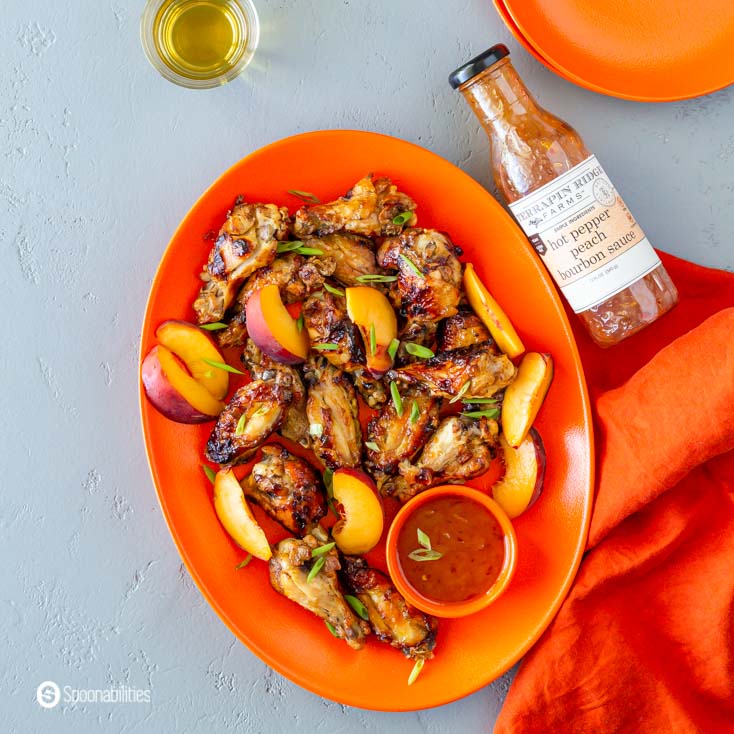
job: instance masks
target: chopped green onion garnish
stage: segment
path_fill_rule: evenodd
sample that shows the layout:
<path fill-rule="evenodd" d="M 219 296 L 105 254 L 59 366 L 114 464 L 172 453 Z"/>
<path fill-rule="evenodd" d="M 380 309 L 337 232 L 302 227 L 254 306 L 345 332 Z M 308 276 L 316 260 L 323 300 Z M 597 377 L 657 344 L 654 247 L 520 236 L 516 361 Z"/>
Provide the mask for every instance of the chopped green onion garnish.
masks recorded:
<path fill-rule="evenodd" d="M 297 254 L 306 255 L 319 256 L 325 253 L 321 250 L 316 248 L 301 246 L 294 250 Z"/>
<path fill-rule="evenodd" d="M 323 425 L 320 423 L 311 423 L 309 426 L 309 435 L 316 437 L 321 437 L 323 433 Z"/>
<path fill-rule="evenodd" d="M 393 224 L 400 225 L 404 224 L 412 219 L 413 215 L 413 211 L 405 211 L 400 214 L 396 215 L 392 220 Z"/>
<path fill-rule="evenodd" d="M 407 342 L 404 344 L 407 354 L 421 358 L 428 359 L 435 356 L 434 352 L 430 349 L 424 346 L 415 343 Z"/>
<path fill-rule="evenodd" d="M 461 415 L 471 418 L 478 419 L 484 417 L 492 419 L 497 419 L 500 415 L 500 410 L 496 408 L 495 409 L 474 411 L 466 412 L 462 412 Z"/>
<path fill-rule="evenodd" d="M 304 201 L 317 204 L 320 203 L 320 199 L 313 194 L 302 190 L 289 189 L 287 192 L 288 193 L 299 198 Z"/>
<path fill-rule="evenodd" d="M 377 343 L 376 342 L 376 328 L 374 323 L 371 323 L 369 332 L 370 346 L 370 355 L 373 356 L 376 354 Z"/>
<path fill-rule="evenodd" d="M 221 322 L 213 322 L 215 323 L 204 324 L 200 326 L 200 328 L 211 331 L 219 330 L 228 328 L 228 324 Z"/>
<path fill-rule="evenodd" d="M 379 451 L 379 447 L 377 443 L 372 441 L 368 441 L 364 443 L 366 447 L 371 450 L 377 452 Z"/>
<path fill-rule="evenodd" d="M 345 292 L 341 289 L 334 287 L 327 283 L 324 283 L 324 287 L 328 292 L 338 296 L 344 296 Z"/>
<path fill-rule="evenodd" d="M 498 404 L 499 400 L 495 398 L 468 397 L 470 398 L 463 398 L 461 402 L 468 404 Z"/>
<path fill-rule="evenodd" d="M 312 566 L 307 577 L 307 582 L 310 583 L 316 575 L 320 572 L 323 567 L 325 563 L 325 559 L 323 556 L 319 556 L 315 561 Z"/>
<path fill-rule="evenodd" d="M 235 430 L 235 436 L 240 436 L 244 433 L 248 418 L 247 416 L 247 412 L 244 412 L 238 420 Z"/>
<path fill-rule="evenodd" d="M 333 497 L 333 476 L 334 472 L 331 468 L 325 468 L 322 474 L 324 484 L 326 489 L 327 495 L 329 498 Z"/>
<path fill-rule="evenodd" d="M 359 616 L 364 620 L 369 621 L 369 615 L 367 610 L 363 603 L 356 597 L 352 595 L 346 594 L 343 596 L 348 603 L 357 614 Z"/>
<path fill-rule="evenodd" d="M 417 277 L 421 278 L 425 278 L 424 274 L 423 274 L 413 261 L 408 258 L 408 257 L 401 253 L 399 256 L 402 261 L 412 270 Z"/>
<path fill-rule="evenodd" d="M 338 638 L 338 635 L 336 630 L 333 625 L 328 622 L 328 621 L 324 620 L 325 625 L 329 631 L 334 637 Z"/>
<path fill-rule="evenodd" d="M 417 528 L 417 538 L 419 545 L 429 550 L 433 549 L 432 548 L 430 538 L 426 533 L 419 528 Z"/>
<path fill-rule="evenodd" d="M 413 400 L 411 410 L 410 420 L 412 424 L 416 424 L 420 417 L 420 410 L 417 401 Z"/>
<path fill-rule="evenodd" d="M 403 408 L 402 401 L 396 382 L 392 381 L 390 384 L 390 389 L 392 398 L 395 408 L 396 412 L 398 416 L 402 416 L 403 412 Z"/>
<path fill-rule="evenodd" d="M 312 558 L 315 558 L 323 555 L 329 552 L 335 546 L 335 542 L 331 542 L 317 548 L 313 550 L 311 554 Z"/>
<path fill-rule="evenodd" d="M 449 400 L 450 404 L 454 403 L 461 399 L 467 392 L 471 385 L 471 378 L 463 384 L 456 395 Z"/>
<path fill-rule="evenodd" d="M 417 659 L 412 669 L 408 679 L 408 686 L 412 685 L 417 679 L 425 664 L 425 659 Z"/>
<path fill-rule="evenodd" d="M 282 254 L 299 249 L 304 244 L 303 241 L 286 241 L 282 242 L 279 242 L 277 246 L 277 254 Z"/>
<path fill-rule="evenodd" d="M 393 282 L 397 280 L 397 276 L 392 275 L 372 274 L 366 274 L 356 277 L 356 281 L 363 283 L 381 282 L 384 283 L 389 282 Z"/>
<path fill-rule="evenodd" d="M 225 371 L 237 374 L 244 375 L 245 373 L 227 364 L 206 358 L 202 358 L 202 361 L 211 366 Z"/>
<path fill-rule="evenodd" d="M 314 344 L 311 346 L 315 349 L 322 351 L 334 351 L 339 349 L 339 345 L 334 343 L 321 343 L 319 344 Z"/>
<path fill-rule="evenodd" d="M 247 566 L 251 561 L 253 557 L 251 554 L 248 554 L 243 561 L 236 565 L 235 570 L 238 570 L 243 568 Z"/>
<path fill-rule="evenodd" d="M 391 359 L 394 360 L 395 356 L 400 345 L 400 341 L 396 338 L 391 341 L 387 351 Z"/>
<path fill-rule="evenodd" d="M 304 315 L 305 314 L 301 313 L 296 321 L 296 326 L 299 333 L 303 331 L 304 325 Z"/>
<path fill-rule="evenodd" d="M 201 464 L 202 468 L 205 474 L 211 483 L 214 484 L 216 475 L 216 472 L 207 465 Z"/>
<path fill-rule="evenodd" d="M 411 551 L 407 556 L 412 560 L 420 562 L 438 560 L 444 555 L 437 551 L 423 548 Z"/>

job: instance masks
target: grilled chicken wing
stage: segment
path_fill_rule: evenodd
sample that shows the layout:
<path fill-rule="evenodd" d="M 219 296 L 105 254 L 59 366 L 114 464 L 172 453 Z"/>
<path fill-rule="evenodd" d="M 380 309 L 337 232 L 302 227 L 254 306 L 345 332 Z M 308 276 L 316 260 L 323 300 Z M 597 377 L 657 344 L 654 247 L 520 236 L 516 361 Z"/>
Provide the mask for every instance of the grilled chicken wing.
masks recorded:
<path fill-rule="evenodd" d="M 413 391 L 402 395 L 403 409 L 403 416 L 398 416 L 394 405 L 391 401 L 381 412 L 370 421 L 367 427 L 367 441 L 377 444 L 378 450 L 368 449 L 365 467 L 375 480 L 379 490 L 388 477 L 397 474 L 400 462 L 406 459 L 411 460 L 420 450 L 438 425 L 440 401 L 424 392 Z M 417 420 L 413 420 L 413 401 L 417 406 Z"/>
<path fill-rule="evenodd" d="M 251 474 L 242 484 L 245 494 L 259 505 L 274 519 L 290 532 L 300 537 L 311 531 L 321 518 L 326 515 L 327 509 L 324 491 L 317 473 L 306 461 L 292 454 L 285 448 L 277 444 L 269 444 L 262 447 L 262 457 L 258 463 L 253 466 Z"/>
<path fill-rule="evenodd" d="M 365 636 L 370 632 L 368 624 L 358 618 L 344 598 L 336 572 L 340 567 L 339 556 L 334 548 L 320 557 L 326 559 L 323 568 L 308 582 L 308 575 L 315 562 L 312 558 L 312 551 L 321 544 L 311 535 L 307 535 L 301 540 L 290 538 L 284 539 L 274 548 L 272 557 L 269 562 L 269 572 L 271 585 L 278 592 L 326 621 L 333 628 L 335 636 L 344 639 L 349 646 L 357 650 L 363 648 Z"/>
<path fill-rule="evenodd" d="M 458 313 L 441 321 L 438 328 L 438 338 L 437 343 L 438 351 L 445 352 L 486 342 L 491 342 L 492 352 L 498 355 L 499 351 L 496 347 L 488 330 L 484 324 L 471 308 L 460 307 Z"/>
<path fill-rule="evenodd" d="M 323 255 L 315 258 L 316 260 L 326 258 L 335 262 L 333 273 L 334 279 L 347 286 L 358 286 L 363 284 L 356 279 L 367 274 L 379 274 L 380 270 L 377 265 L 372 241 L 362 236 L 342 232 L 342 233 L 327 234 L 322 237 L 312 237 L 304 240 L 304 246 L 322 251 Z"/>
<path fill-rule="evenodd" d="M 365 364 L 365 356 L 362 341 L 357 329 L 347 315 L 345 296 L 336 295 L 325 290 L 312 293 L 303 305 L 302 313 L 312 346 L 322 354 L 333 365 L 347 371 L 361 370 Z M 326 347 L 319 351 L 319 346 Z"/>
<path fill-rule="evenodd" d="M 288 211 L 273 204 L 249 204 L 239 201 L 229 213 L 210 254 L 201 278 L 206 281 L 193 305 L 199 325 L 221 320 L 234 299 L 241 284 L 256 270 L 271 263 L 276 257 L 277 241 L 287 235 Z"/>
<path fill-rule="evenodd" d="M 495 354 L 492 343 L 484 343 L 437 354 L 435 357 L 388 371 L 386 379 L 409 385 L 422 386 L 436 397 L 452 398 L 460 394 L 468 397 L 492 397 L 496 392 L 510 384 L 516 373 L 516 368 L 505 354 Z"/>
<path fill-rule="evenodd" d="M 498 425 L 496 421 L 482 417 L 477 420 L 455 415 L 444 418 L 425 446 L 418 460 L 413 463 L 406 459 L 399 464 L 400 476 L 391 478 L 383 485 L 382 492 L 403 502 L 427 488 L 446 483 L 461 483 L 486 472 L 495 456 L 498 433 Z"/>
<path fill-rule="evenodd" d="M 371 173 L 358 182 L 342 197 L 330 203 L 304 206 L 297 211 L 294 217 L 293 229 L 296 236 L 302 239 L 313 234 L 320 235 L 332 233 L 341 230 L 367 236 L 382 236 L 398 234 L 402 230 L 403 224 L 395 224 L 393 220 L 402 213 L 415 211 L 417 204 L 408 196 L 399 192 L 389 179 L 384 177 L 373 180 Z M 414 215 L 408 222 L 412 224 L 416 220 Z"/>
<path fill-rule="evenodd" d="M 330 257 L 309 258 L 296 253 L 290 253 L 277 257 L 271 264 L 256 271 L 249 277 L 240 290 L 232 307 L 232 316 L 227 329 L 217 332 L 217 339 L 221 347 L 242 345 L 247 335 L 245 309 L 247 301 L 252 294 L 267 285 L 274 284 L 278 286 L 283 303 L 288 304 L 301 301 L 314 291 L 323 286 L 324 278 L 333 274 L 336 267 L 336 261 Z"/>
<path fill-rule="evenodd" d="M 457 256 L 460 252 L 446 235 L 435 230 L 413 228 L 405 231 L 399 236 L 386 238 L 377 252 L 377 262 L 382 268 L 399 271 L 396 288 L 391 289 L 394 303 L 409 320 L 421 322 L 438 320 L 455 314 L 460 299 L 462 276 L 462 268 Z"/>
<path fill-rule="evenodd" d="M 207 443 L 206 455 L 209 460 L 222 465 L 240 463 L 245 460 L 275 431 L 280 427 L 292 398 L 292 392 L 278 383 L 255 380 L 237 390 L 224 410 L 220 415 Z"/>
<path fill-rule="evenodd" d="M 311 440 L 311 448 L 326 467 L 333 469 L 359 466 L 361 458 L 361 428 L 358 418 L 358 408 L 356 392 L 352 384 L 343 372 L 319 357 L 312 358 L 306 363 L 304 374 L 308 388 L 307 415 L 310 424 Z"/>
<path fill-rule="evenodd" d="M 277 362 L 262 352 L 252 339 L 247 339 L 241 358 L 250 373 L 252 378 L 257 380 L 272 381 L 280 385 L 290 392 L 292 397 L 285 414 L 280 430 L 281 435 L 288 439 L 306 446 L 308 445 L 308 420 L 306 416 L 306 391 L 299 372 L 295 367 Z"/>
<path fill-rule="evenodd" d="M 351 374 L 356 388 L 368 406 L 372 408 L 377 408 L 386 403 L 388 398 L 387 392 L 383 380 L 372 377 L 365 368 L 352 371 Z"/>
<path fill-rule="evenodd" d="M 378 638 L 402 651 L 405 656 L 412 659 L 432 659 L 435 645 L 438 623 L 436 619 L 423 613 L 409 605 L 384 573 L 369 566 L 363 558 L 346 556 L 341 574 L 346 589 L 360 600 L 367 610 L 371 627 Z"/>
<path fill-rule="evenodd" d="M 430 321 L 424 322 L 408 320 L 404 325 L 399 332 L 398 337 L 400 344 L 396 356 L 396 364 L 402 366 L 417 361 L 421 361 L 422 358 L 414 356 L 408 353 L 405 346 L 410 343 L 426 347 L 435 351 L 435 340 L 438 324 Z"/>

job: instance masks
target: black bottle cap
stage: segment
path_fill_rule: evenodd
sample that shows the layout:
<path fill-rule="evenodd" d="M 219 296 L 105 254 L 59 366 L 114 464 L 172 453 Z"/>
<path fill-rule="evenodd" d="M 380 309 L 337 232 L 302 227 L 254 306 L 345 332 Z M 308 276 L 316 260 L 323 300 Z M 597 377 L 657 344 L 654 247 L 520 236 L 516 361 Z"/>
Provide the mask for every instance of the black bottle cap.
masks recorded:
<path fill-rule="evenodd" d="M 452 72 L 449 76 L 449 83 L 454 90 L 459 87 L 467 81 L 496 63 L 503 58 L 509 55 L 509 49 L 503 44 L 497 44 L 472 59 Z"/>

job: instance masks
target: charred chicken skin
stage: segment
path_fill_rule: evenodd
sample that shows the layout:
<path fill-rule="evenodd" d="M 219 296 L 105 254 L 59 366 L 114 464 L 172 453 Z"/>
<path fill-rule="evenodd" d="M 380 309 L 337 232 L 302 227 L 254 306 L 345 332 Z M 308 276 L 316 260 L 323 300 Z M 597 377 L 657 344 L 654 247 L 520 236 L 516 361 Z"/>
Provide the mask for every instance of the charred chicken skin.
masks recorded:
<path fill-rule="evenodd" d="M 343 467 L 357 467 L 361 460 L 361 428 L 358 418 L 358 406 L 355 388 L 344 373 L 320 357 L 312 357 L 306 364 L 304 371 L 305 380 L 308 387 L 307 414 L 311 436 L 311 448 L 325 466 L 333 470 Z"/>
<path fill-rule="evenodd" d="M 343 197 L 329 203 L 305 206 L 301 207 L 294 216 L 293 229 L 295 235 L 302 239 L 312 235 L 324 235 L 339 231 L 343 231 L 366 236 L 383 236 L 399 234 L 404 224 L 395 224 L 394 219 L 403 212 L 415 212 L 416 203 L 408 196 L 398 191 L 389 178 L 374 179 L 371 174 L 357 182 Z M 405 223 L 410 224 L 415 222 L 415 215 Z"/>
<path fill-rule="evenodd" d="M 245 494 L 254 501 L 287 530 L 300 537 L 310 532 L 327 513 L 326 501 L 320 479 L 315 470 L 305 461 L 278 444 L 269 444 L 262 447 L 262 458 L 253 466 L 251 474 L 242 484 Z"/>
<path fill-rule="evenodd" d="M 438 327 L 437 347 L 439 352 L 446 352 L 483 343 L 491 343 L 491 348 L 494 354 L 499 354 L 499 350 L 494 343 L 488 330 L 481 320 L 470 307 L 460 307 L 458 313 L 441 321 Z"/>
<path fill-rule="evenodd" d="M 256 380 L 238 389 L 220 415 L 207 443 L 206 455 L 209 460 L 220 465 L 232 465 L 246 460 L 282 423 L 287 409 L 292 400 L 292 392 L 278 383 Z"/>
<path fill-rule="evenodd" d="M 277 242 L 287 235 L 288 211 L 273 204 L 249 204 L 239 201 L 230 212 L 209 255 L 202 277 L 206 281 L 193 305 L 199 325 L 221 320 L 233 301 L 242 283 L 255 271 L 273 262 L 277 252 Z"/>
<path fill-rule="evenodd" d="M 464 397 L 492 397 L 495 393 L 509 385 L 516 373 L 516 368 L 505 354 L 496 354 L 492 344 L 488 343 L 459 348 L 449 352 L 443 352 L 430 359 L 422 360 L 388 372 L 387 379 L 396 381 L 405 385 L 413 385 L 427 389 L 433 396 L 445 398 Z"/>
<path fill-rule="evenodd" d="M 423 322 L 428 321 L 434 322 L 456 314 L 461 293 L 462 267 L 457 257 L 460 253 L 447 236 L 435 230 L 415 228 L 408 229 L 398 236 L 385 239 L 377 252 L 377 260 L 380 267 L 397 272 L 398 279 L 395 288 L 390 288 L 394 304 L 409 321 Z"/>
<path fill-rule="evenodd" d="M 461 416 L 453 415 L 443 419 L 435 432 L 425 445 L 418 459 L 414 463 L 406 459 L 399 464 L 399 476 L 388 479 L 383 485 L 382 492 L 404 502 L 425 489 L 444 483 L 462 483 L 486 472 L 495 456 L 498 436 L 498 425 L 496 421 L 482 417 L 477 420 Z"/>
<path fill-rule="evenodd" d="M 374 245 L 370 239 L 358 235 L 340 232 L 317 237 L 311 237 L 304 240 L 304 245 L 320 251 L 324 254 L 314 258 L 315 260 L 326 259 L 335 263 L 333 277 L 340 283 L 346 286 L 358 286 L 362 283 L 357 279 L 364 275 L 379 273 L 374 251 Z"/>
<path fill-rule="evenodd" d="M 398 649 L 408 658 L 430 660 L 433 656 L 438 625 L 436 619 L 421 612 L 408 604 L 384 573 L 369 566 L 363 558 L 346 556 L 344 561 L 341 574 L 346 589 L 360 600 L 367 610 L 371 627 L 377 638 Z"/>
<path fill-rule="evenodd" d="M 247 339 L 241 359 L 248 369 L 252 378 L 256 380 L 273 381 L 287 390 L 292 396 L 291 401 L 287 408 L 280 430 L 281 435 L 304 446 L 308 445 L 308 420 L 306 414 L 306 390 L 299 372 L 296 368 L 276 361 L 263 353 L 251 339 Z"/>
<path fill-rule="evenodd" d="M 345 599 L 336 573 L 340 568 L 339 556 L 334 548 L 321 556 L 325 561 L 322 569 L 309 581 L 308 576 L 317 560 L 312 558 L 312 552 L 322 544 L 312 535 L 307 535 L 302 539 L 286 538 L 273 549 L 273 555 L 269 562 L 269 574 L 272 587 L 279 593 L 320 617 L 333 628 L 335 636 L 344 640 L 351 648 L 358 650 L 363 647 L 365 637 L 370 631 L 369 624 L 357 617 Z"/>
<path fill-rule="evenodd" d="M 243 345 L 247 334 L 245 311 L 247 301 L 252 294 L 267 285 L 274 284 L 278 286 L 282 301 L 286 304 L 295 303 L 304 299 L 314 291 L 322 287 L 325 278 L 333 274 L 336 266 L 335 259 L 327 257 L 308 258 L 296 253 L 289 253 L 277 257 L 271 264 L 256 271 L 249 277 L 240 290 L 231 309 L 232 313 L 228 328 L 217 332 L 217 340 L 222 347 Z"/>

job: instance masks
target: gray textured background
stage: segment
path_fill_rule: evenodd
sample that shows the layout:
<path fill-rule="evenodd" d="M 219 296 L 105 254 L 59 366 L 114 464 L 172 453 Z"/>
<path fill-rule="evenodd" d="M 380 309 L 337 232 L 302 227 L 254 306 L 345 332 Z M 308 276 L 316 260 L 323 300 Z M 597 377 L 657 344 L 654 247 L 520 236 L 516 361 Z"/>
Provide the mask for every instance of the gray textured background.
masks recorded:
<path fill-rule="evenodd" d="M 464 101 L 445 83 L 448 71 L 497 40 L 509 43 L 518 69 L 542 103 L 576 126 L 604 165 L 655 245 L 703 264 L 731 268 L 734 231 L 734 94 L 732 88 L 702 99 L 667 105 L 638 104 L 607 98 L 576 87 L 551 74 L 517 46 L 487 0 L 444 2 L 373 0 L 256 0 L 262 20 L 262 42 L 253 66 L 238 80 L 220 89 L 196 93 L 167 83 L 146 63 L 137 37 L 142 0 L 4 0 L 0 36 L 0 235 L 5 342 L 0 353 L 3 477 L 0 529 L 0 685 L 4 732 L 214 732 L 227 731 L 402 732 L 489 731 L 509 685 L 509 675 L 462 701 L 431 711 L 395 715 L 359 711 L 320 699 L 280 678 L 240 645 L 208 607 L 184 570 L 159 511 L 145 460 L 137 410 L 138 338 L 148 286 L 171 232 L 198 195 L 221 172 L 248 152 L 281 137 L 318 128 L 360 128 L 392 134 L 429 147 L 488 185 L 487 143 Z M 46 679 L 81 688 L 124 685 L 151 689 L 151 705 L 71 705 L 43 711 L 34 700 L 37 684 Z"/>

